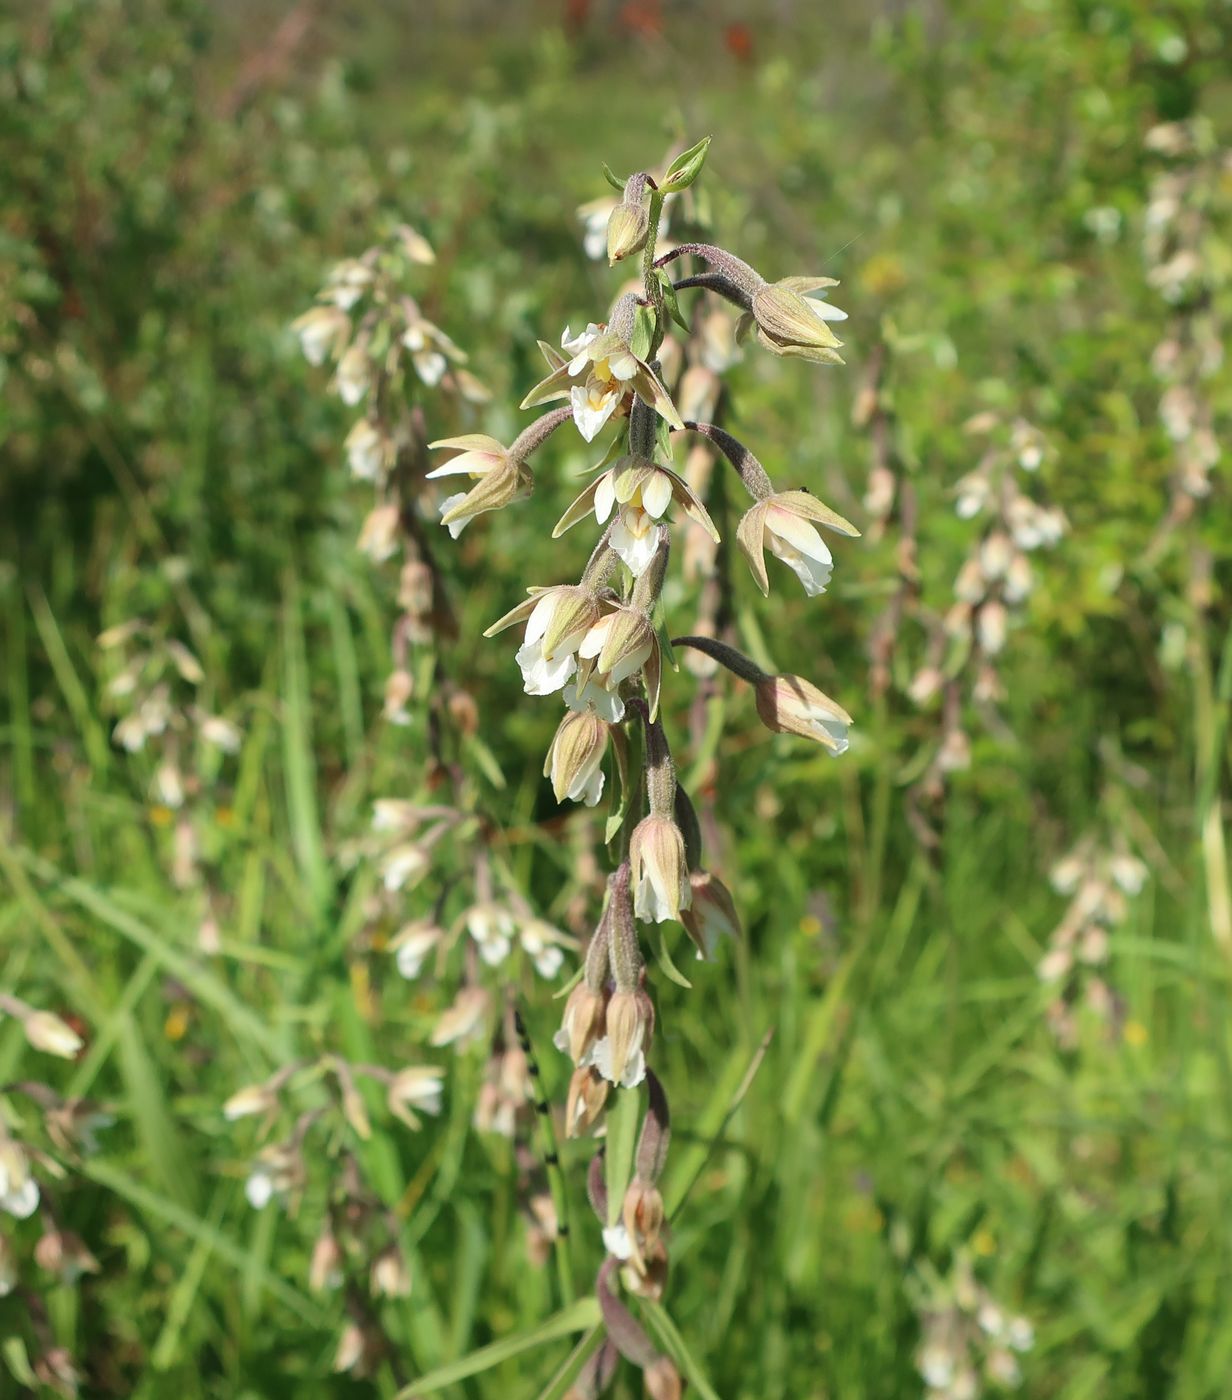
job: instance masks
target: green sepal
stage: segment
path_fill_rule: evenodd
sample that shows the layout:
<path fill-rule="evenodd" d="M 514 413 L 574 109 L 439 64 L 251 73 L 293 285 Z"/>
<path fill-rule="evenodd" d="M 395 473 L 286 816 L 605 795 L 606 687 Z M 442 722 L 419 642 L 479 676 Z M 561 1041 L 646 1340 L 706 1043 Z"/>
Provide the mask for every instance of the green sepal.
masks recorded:
<path fill-rule="evenodd" d="M 705 161 L 711 137 L 707 136 L 676 158 L 669 167 L 664 180 L 659 187 L 662 193 L 667 194 L 679 192 L 691 185 L 700 173 Z"/>
<path fill-rule="evenodd" d="M 614 189 L 623 194 L 625 186 L 625 182 L 619 179 L 614 173 L 605 161 L 601 165 L 602 172 L 606 180 Z"/>
<path fill-rule="evenodd" d="M 645 361 L 649 354 L 654 334 L 656 318 L 653 308 L 638 306 L 635 311 L 633 332 L 630 341 L 630 350 L 640 360 Z"/>

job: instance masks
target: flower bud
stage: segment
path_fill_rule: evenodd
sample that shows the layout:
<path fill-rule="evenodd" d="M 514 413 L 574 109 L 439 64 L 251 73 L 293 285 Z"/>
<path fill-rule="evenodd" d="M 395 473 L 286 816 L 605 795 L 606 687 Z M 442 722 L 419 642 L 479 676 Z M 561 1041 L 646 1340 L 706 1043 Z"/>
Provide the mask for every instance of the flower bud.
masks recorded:
<path fill-rule="evenodd" d="M 653 1006 L 645 992 L 639 989 L 631 992 L 616 991 L 609 1000 L 606 1017 L 606 1034 L 595 1045 L 592 1058 L 595 1067 L 605 1080 L 627 1089 L 641 1083 L 646 1074 L 645 1057 L 653 1034 L 654 1020 Z"/>
<path fill-rule="evenodd" d="M 561 1027 L 554 1037 L 554 1045 L 567 1052 L 575 1065 L 581 1067 L 589 1063 L 589 1057 L 594 1046 L 604 1033 L 608 997 L 606 991 L 594 991 L 583 980 L 570 994 L 563 1014 Z"/>
<path fill-rule="evenodd" d="M 45 1011 L 31 1011 L 23 1017 L 22 1023 L 25 1036 L 32 1048 L 67 1059 L 73 1059 L 83 1047 L 84 1041 L 65 1021 L 53 1013 Z"/>
<path fill-rule="evenodd" d="M 563 801 L 566 797 L 593 807 L 598 803 L 603 791 L 605 776 L 601 767 L 610 734 L 608 725 L 592 710 L 568 712 L 559 725 L 548 752 L 543 775 L 550 778 L 557 801 Z"/>
<path fill-rule="evenodd" d="M 648 1400 L 679 1400 L 683 1393 L 683 1384 L 678 1371 L 674 1364 L 668 1357 L 664 1356 L 655 1361 L 644 1373 L 645 1390 Z"/>
<path fill-rule="evenodd" d="M 227 1121 L 236 1121 L 241 1118 L 271 1112 L 278 1107 L 278 1096 L 268 1083 L 261 1083 L 244 1086 L 229 1097 L 223 1106 L 222 1112 Z"/>
<path fill-rule="evenodd" d="M 613 210 L 607 223 L 607 250 L 610 266 L 639 251 L 644 247 L 649 231 L 649 218 L 647 210 L 639 203 L 634 204 L 621 201 Z"/>
<path fill-rule="evenodd" d="M 598 1119 L 606 1103 L 609 1090 L 608 1081 L 602 1077 L 594 1067 L 576 1068 L 571 1078 L 568 1091 L 566 1109 L 566 1136 L 570 1138 L 578 1137 L 589 1130 Z"/>
<path fill-rule="evenodd" d="M 396 1243 L 390 1243 L 377 1254 L 371 1266 L 369 1284 L 372 1297 L 403 1298 L 409 1296 L 411 1289 L 411 1275 L 404 1255 Z"/>
<path fill-rule="evenodd" d="M 848 730 L 853 721 L 846 711 L 809 682 L 797 676 L 783 675 L 764 678 L 756 684 L 756 703 L 759 715 L 766 726 L 775 732 L 795 734 L 819 742 L 835 757 L 848 749 Z"/>
<path fill-rule="evenodd" d="M 344 1280 L 342 1249 L 332 1231 L 327 1225 L 314 1242 L 309 1269 L 309 1288 L 316 1293 L 337 1289 Z"/>
<path fill-rule="evenodd" d="M 638 824 L 631 835 L 629 851 L 635 915 L 643 921 L 661 922 L 680 919 L 682 910 L 690 907 L 692 896 L 683 835 L 674 819 L 661 813 L 651 813 Z"/>

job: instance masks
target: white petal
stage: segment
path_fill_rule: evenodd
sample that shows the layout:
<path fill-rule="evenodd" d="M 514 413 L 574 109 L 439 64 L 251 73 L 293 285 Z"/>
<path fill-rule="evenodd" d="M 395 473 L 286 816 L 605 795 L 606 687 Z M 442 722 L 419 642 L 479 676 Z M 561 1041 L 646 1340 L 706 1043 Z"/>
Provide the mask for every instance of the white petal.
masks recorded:
<path fill-rule="evenodd" d="M 525 693 L 532 695 L 547 695 L 561 689 L 575 672 L 577 668 L 576 658 L 570 653 L 562 653 L 549 661 L 544 658 L 539 643 L 524 645 L 515 655 L 523 674 Z"/>
<path fill-rule="evenodd" d="M 630 1259 L 632 1255 L 632 1244 L 627 1230 L 622 1222 L 616 1225 L 604 1228 L 602 1235 L 604 1246 L 608 1254 L 622 1261 Z"/>
<path fill-rule="evenodd" d="M 611 470 L 604 473 L 596 487 L 594 502 L 595 513 L 597 521 L 601 524 L 605 523 L 611 514 L 616 501 L 614 481 L 614 474 Z"/>
<path fill-rule="evenodd" d="M 804 300 L 821 320 L 837 322 L 847 320 L 848 314 L 837 307 L 823 300 L 807 295 Z"/>
<path fill-rule="evenodd" d="M 548 592 L 538 599 L 528 618 L 524 639 L 527 644 L 536 643 L 543 637 L 550 623 L 559 599 L 555 592 Z"/>
<path fill-rule="evenodd" d="M 424 351 L 412 354 L 412 361 L 421 380 L 428 386 L 436 386 L 442 378 L 447 368 L 447 361 L 444 355 L 436 351 Z"/>
<path fill-rule="evenodd" d="M 612 391 L 606 391 L 596 401 L 585 386 L 574 385 L 569 393 L 575 423 L 583 438 L 590 443 L 607 423 L 618 405 L 620 396 Z"/>
<path fill-rule="evenodd" d="M 588 807 L 595 807 L 601 799 L 605 783 L 605 774 L 602 767 L 597 767 L 580 791 L 576 787 L 570 790 L 569 796 L 575 800 L 580 800 Z"/>
<path fill-rule="evenodd" d="M 578 655 L 584 659 L 591 659 L 598 656 L 606 642 L 609 633 L 614 620 L 614 614 L 609 614 L 591 626 L 577 648 Z"/>
<path fill-rule="evenodd" d="M 642 487 L 642 502 L 645 510 L 654 518 L 661 518 L 671 502 L 674 487 L 671 479 L 663 472 L 654 472 Z"/>
<path fill-rule="evenodd" d="M 614 524 L 609 537 L 609 543 L 628 567 L 635 578 L 640 577 L 653 560 L 658 548 L 658 533 L 653 530 L 637 533 L 629 529 L 623 517 Z"/>

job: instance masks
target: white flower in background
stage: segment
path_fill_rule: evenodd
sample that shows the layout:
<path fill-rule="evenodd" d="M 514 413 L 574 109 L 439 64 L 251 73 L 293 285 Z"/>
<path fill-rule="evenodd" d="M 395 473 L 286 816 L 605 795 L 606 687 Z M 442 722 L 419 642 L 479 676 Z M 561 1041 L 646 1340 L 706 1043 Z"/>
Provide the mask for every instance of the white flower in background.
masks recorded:
<path fill-rule="evenodd" d="M 348 433 L 344 445 L 350 472 L 357 479 L 367 481 L 377 481 L 383 473 L 390 456 L 390 442 L 376 425 L 365 417 L 357 420 Z"/>
<path fill-rule="evenodd" d="M 322 300 L 330 303 L 344 311 L 349 311 L 361 297 L 374 280 L 374 274 L 371 268 L 361 260 L 351 258 L 336 264 L 329 274 L 328 285 L 320 295 Z"/>
<path fill-rule="evenodd" d="M 401 843 L 387 852 L 380 862 L 380 872 L 385 889 L 390 893 L 415 885 L 430 866 L 430 856 L 422 847 L 411 843 Z"/>
<path fill-rule="evenodd" d="M 430 1038 L 430 1045 L 438 1048 L 450 1044 L 462 1045 L 482 1034 L 483 1022 L 487 1012 L 489 999 L 484 987 L 470 985 L 462 988 L 452 1004 L 439 1018 Z"/>
<path fill-rule="evenodd" d="M 468 932 L 477 945 L 482 960 L 489 965 L 495 966 L 504 961 L 511 950 L 512 940 L 516 932 L 516 923 L 511 913 L 501 905 L 488 901 L 473 905 L 465 914 L 465 924 Z"/>
<path fill-rule="evenodd" d="M 957 485 L 956 512 L 960 519 L 971 519 L 987 506 L 991 493 L 991 483 L 986 473 L 981 471 L 975 471 L 962 478 Z"/>
<path fill-rule="evenodd" d="M 272 1201 L 286 1196 L 303 1178 L 303 1162 L 297 1151 L 285 1145 L 276 1144 L 262 1149 L 251 1168 L 245 1184 L 245 1195 L 253 1209 L 261 1210 Z"/>
<path fill-rule="evenodd" d="M 409 981 L 418 976 L 426 960 L 442 941 L 442 930 L 429 920 L 418 920 L 407 925 L 390 941 L 389 948 L 395 955 L 396 965 L 401 976 Z"/>
<path fill-rule="evenodd" d="M 568 941 L 560 931 L 541 919 L 531 919 L 523 923 L 519 931 L 519 941 L 524 951 L 531 959 L 539 975 L 546 979 L 554 978 L 559 972 L 564 960 L 561 944 Z"/>
<path fill-rule="evenodd" d="M 375 564 L 389 560 L 397 551 L 400 543 L 400 521 L 398 507 L 391 503 L 377 506 L 368 514 L 362 526 L 357 545 L 360 551 L 367 555 Z"/>
<path fill-rule="evenodd" d="M 339 362 L 335 373 L 334 388 L 346 405 L 353 407 L 357 405 L 368 390 L 371 376 L 371 365 L 366 349 L 357 343 L 348 349 Z"/>
<path fill-rule="evenodd" d="M 242 1118 L 267 1113 L 276 1107 L 278 1102 L 277 1096 L 267 1083 L 246 1085 L 228 1098 L 222 1109 L 224 1118 L 228 1121 L 236 1121 Z"/>
<path fill-rule="evenodd" d="M 82 1038 L 63 1019 L 51 1012 L 35 1010 L 30 1011 L 21 1018 L 24 1034 L 31 1048 L 66 1059 L 74 1059 L 84 1045 Z"/>
<path fill-rule="evenodd" d="M 374 801 L 371 828 L 374 833 L 384 833 L 397 832 L 411 829 L 416 824 L 417 812 L 416 805 L 403 799 L 379 798 Z"/>
<path fill-rule="evenodd" d="M 0 1209 L 19 1219 L 29 1218 L 39 1206 L 40 1195 L 38 1185 L 30 1171 L 29 1161 L 23 1149 L 12 1139 L 0 1138 Z"/>
<path fill-rule="evenodd" d="M 387 1103 L 390 1111 L 409 1127 L 416 1128 L 420 1126 L 418 1114 L 439 1115 L 442 1107 L 442 1086 L 444 1071 L 442 1067 L 422 1065 L 407 1067 L 397 1072 L 390 1081 L 387 1092 Z"/>
<path fill-rule="evenodd" d="M 350 332 L 350 321 L 345 312 L 334 306 L 315 306 L 292 322 L 292 328 L 300 340 L 301 350 L 311 365 L 318 366 L 340 350 Z"/>
<path fill-rule="evenodd" d="M 411 353 L 412 363 L 419 377 L 426 385 L 433 387 L 440 383 L 450 363 L 465 364 L 467 357 L 448 335 L 433 323 L 415 313 L 410 313 L 408 325 L 402 336 L 402 343 Z"/>

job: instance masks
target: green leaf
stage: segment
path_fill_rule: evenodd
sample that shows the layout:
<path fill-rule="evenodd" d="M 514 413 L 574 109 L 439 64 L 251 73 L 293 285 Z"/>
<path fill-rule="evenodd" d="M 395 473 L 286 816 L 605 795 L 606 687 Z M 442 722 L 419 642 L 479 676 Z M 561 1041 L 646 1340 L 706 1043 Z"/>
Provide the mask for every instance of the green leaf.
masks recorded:
<path fill-rule="evenodd" d="M 674 454 L 671 441 L 671 427 L 662 416 L 658 416 L 656 423 L 656 460 L 665 465 L 670 465 L 674 459 Z"/>
<path fill-rule="evenodd" d="M 602 162 L 601 165 L 602 172 L 607 182 L 617 191 L 623 193 L 626 182 L 620 180 L 611 169 L 606 162 Z"/>
<path fill-rule="evenodd" d="M 662 289 L 663 303 L 673 321 L 684 330 L 687 334 L 691 333 L 690 327 L 680 308 L 677 293 L 671 277 L 666 269 L 660 268 L 655 270 L 655 275 Z"/>
<path fill-rule="evenodd" d="M 586 1333 L 540 1394 L 537 1400 L 561 1400 L 585 1364 L 604 1342 L 605 1330 L 600 1326 L 596 1326 Z"/>
<path fill-rule="evenodd" d="M 619 793 L 615 782 L 612 786 L 612 804 L 605 828 L 605 844 L 611 842 L 623 824 L 629 809 L 631 794 L 630 790 L 628 741 L 624 730 L 612 727 L 612 744 L 616 773 L 619 783 Z"/>
<path fill-rule="evenodd" d="M 679 192 L 691 185 L 700 173 L 704 164 L 711 138 L 707 136 L 676 158 L 669 167 L 664 181 L 659 187 L 662 193 L 666 194 Z"/>
<path fill-rule="evenodd" d="M 655 924 L 652 945 L 657 961 L 667 977 L 681 987 L 692 990 L 692 984 L 676 967 L 667 944 L 665 932 L 666 924 Z"/>
<path fill-rule="evenodd" d="M 9 1335 L 0 1346 L 0 1352 L 10 1373 L 19 1384 L 35 1391 L 40 1387 L 30 1365 L 24 1341 L 18 1335 Z"/>
<path fill-rule="evenodd" d="M 634 1153 L 640 1110 L 641 1095 L 638 1089 L 617 1087 L 613 1101 L 607 1115 L 605 1167 L 608 1196 L 607 1226 L 613 1226 L 619 1222 L 624 1196 L 632 1175 Z"/>
<path fill-rule="evenodd" d="M 656 318 L 654 310 L 650 307 L 638 306 L 635 311 L 634 328 L 630 343 L 630 347 L 634 355 L 644 361 L 649 354 L 653 340 Z"/>
<path fill-rule="evenodd" d="M 561 1338 L 596 1327 L 600 1319 L 598 1302 L 593 1296 L 578 1300 L 564 1308 L 539 1327 L 518 1333 L 472 1352 L 468 1355 L 425 1374 L 397 1393 L 393 1400 L 408 1400 L 439 1391 L 470 1377 L 486 1371 L 523 1352 L 534 1349 Z"/>

